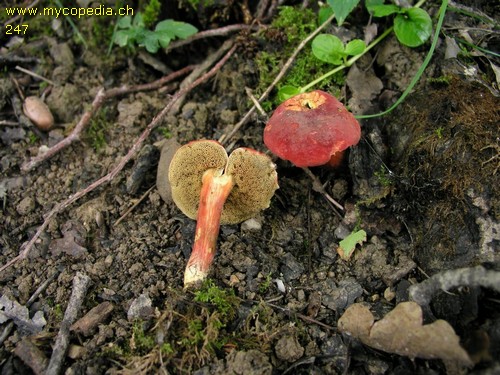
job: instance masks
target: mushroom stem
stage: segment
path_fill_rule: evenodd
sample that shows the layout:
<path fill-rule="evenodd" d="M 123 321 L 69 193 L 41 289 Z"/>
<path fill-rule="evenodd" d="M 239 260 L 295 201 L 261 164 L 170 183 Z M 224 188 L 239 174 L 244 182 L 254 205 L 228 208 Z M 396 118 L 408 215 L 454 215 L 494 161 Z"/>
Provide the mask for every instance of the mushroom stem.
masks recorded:
<path fill-rule="evenodd" d="M 202 181 L 202 188 L 200 193 L 200 197 L 194 243 L 191 255 L 186 267 L 184 278 L 184 287 L 187 287 L 199 281 L 201 281 L 207 276 L 209 268 L 214 258 L 216 250 L 216 243 L 219 231 L 221 215 L 224 204 L 234 185 L 233 179 L 230 175 L 222 174 L 222 170 L 216 169 L 209 169 L 203 174 Z"/>

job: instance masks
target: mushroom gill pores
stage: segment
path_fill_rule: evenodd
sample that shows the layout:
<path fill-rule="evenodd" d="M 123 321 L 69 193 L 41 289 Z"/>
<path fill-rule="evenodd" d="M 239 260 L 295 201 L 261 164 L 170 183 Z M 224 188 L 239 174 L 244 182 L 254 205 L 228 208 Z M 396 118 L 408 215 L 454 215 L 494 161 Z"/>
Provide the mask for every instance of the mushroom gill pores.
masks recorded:
<path fill-rule="evenodd" d="M 197 224 L 192 253 L 187 265 L 183 285 L 188 286 L 205 278 L 215 254 L 215 248 L 220 224 L 236 224 L 255 216 L 259 212 L 269 206 L 271 198 L 278 187 L 276 170 L 274 165 L 268 156 L 257 151 L 247 148 L 239 148 L 233 151 L 229 157 L 223 147 L 216 141 L 203 140 L 191 142 L 179 148 L 170 162 L 169 173 L 169 179 L 172 191 L 172 198 L 180 210 L 187 216 L 197 220 Z"/>

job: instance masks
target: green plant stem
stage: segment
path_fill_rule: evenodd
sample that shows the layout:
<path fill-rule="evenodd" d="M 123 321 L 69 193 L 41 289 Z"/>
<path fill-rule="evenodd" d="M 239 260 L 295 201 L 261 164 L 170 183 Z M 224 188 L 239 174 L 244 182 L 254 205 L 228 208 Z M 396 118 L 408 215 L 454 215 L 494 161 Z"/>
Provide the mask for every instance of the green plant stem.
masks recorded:
<path fill-rule="evenodd" d="M 419 80 L 424 71 L 428 65 L 432 57 L 439 38 L 439 36 L 442 26 L 448 3 L 448 0 L 443 0 L 440 9 L 439 17 L 431 46 L 422 64 L 417 72 L 406 89 L 401 96 L 391 107 L 384 111 L 376 114 L 354 116 L 358 119 L 364 119 L 377 117 L 382 116 L 389 113 L 397 107 L 407 96 Z"/>
<path fill-rule="evenodd" d="M 81 41 L 85 48 L 89 47 L 88 46 L 86 41 L 82 34 L 80 33 L 78 28 L 71 18 L 72 17 L 66 16 L 65 15 L 65 19 L 70 25 L 76 35 Z M 61 9 L 63 8 L 63 4 L 58 0 L 55 0 L 55 4 Z"/>
<path fill-rule="evenodd" d="M 347 60 L 344 64 L 340 65 L 311 82 L 299 89 L 301 94 L 305 92 L 323 80 L 338 72 L 351 66 L 359 59 L 365 54 L 379 43 L 393 31 L 394 27 L 392 26 L 386 30 L 378 37 L 369 44 L 365 50 L 361 54 L 354 56 Z M 427 0 L 421 0 L 413 7 L 417 8 L 421 7 Z"/>
<path fill-rule="evenodd" d="M 340 65 L 321 76 L 300 89 L 300 94 L 305 92 L 318 83 L 332 75 L 342 70 L 351 66 L 355 62 L 359 59 L 367 52 L 379 43 L 388 35 L 392 32 L 393 28 L 392 26 L 386 30 L 378 37 L 371 43 L 367 46 L 365 50 L 361 54 L 354 56 L 347 60 L 344 64 Z"/>

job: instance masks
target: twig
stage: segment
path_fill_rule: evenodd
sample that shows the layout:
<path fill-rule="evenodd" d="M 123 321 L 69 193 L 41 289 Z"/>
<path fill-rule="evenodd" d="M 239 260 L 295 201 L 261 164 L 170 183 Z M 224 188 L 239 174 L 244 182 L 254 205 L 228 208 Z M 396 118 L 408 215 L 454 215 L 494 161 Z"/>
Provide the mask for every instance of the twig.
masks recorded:
<path fill-rule="evenodd" d="M 0 126 L 18 126 L 19 124 L 20 123 L 16 121 L 0 120 Z"/>
<path fill-rule="evenodd" d="M 260 27 L 257 25 L 235 24 L 236 25 L 231 25 L 214 29 L 199 32 L 188 38 L 183 40 L 178 40 L 170 43 L 166 49 L 166 53 L 174 49 L 188 44 L 196 40 L 205 38 L 210 37 L 224 36 L 236 31 L 256 29 Z"/>
<path fill-rule="evenodd" d="M 418 284 L 410 286 L 409 291 L 410 299 L 422 306 L 428 305 L 431 301 L 434 294 L 441 290 L 445 291 L 462 285 L 469 286 L 478 286 L 490 288 L 496 292 L 500 292 L 500 272 L 491 270 L 487 270 L 480 266 L 470 268 L 465 268 L 446 271 L 441 272 Z"/>
<path fill-rule="evenodd" d="M 287 308 L 283 307 L 273 304 L 265 302 L 267 305 L 275 309 L 277 309 L 283 312 L 287 315 L 290 316 L 294 316 L 303 320 L 303 321 L 318 325 L 330 331 L 336 332 L 335 328 L 322 322 L 308 316 L 291 310 Z"/>
<path fill-rule="evenodd" d="M 102 88 L 98 91 L 93 101 L 91 109 L 84 113 L 70 135 L 51 147 L 44 153 L 33 158 L 28 162 L 24 163 L 21 167 L 22 171 L 26 172 L 36 167 L 44 161 L 50 158 L 79 139 L 82 132 L 88 124 L 91 118 L 104 103 L 108 99 L 118 96 L 134 92 L 150 90 L 154 90 L 183 75 L 194 69 L 194 66 L 188 66 L 150 83 L 133 86 L 129 86 L 125 85 L 121 87 L 106 90 Z"/>
<path fill-rule="evenodd" d="M 263 116 L 267 117 L 267 114 L 262 107 L 258 101 L 253 94 L 252 90 L 248 87 L 245 87 L 245 90 L 247 94 L 256 108 L 260 113 Z"/>
<path fill-rule="evenodd" d="M 40 75 L 36 73 L 22 67 L 18 66 L 17 66 L 14 68 L 20 71 L 37 79 L 39 79 L 48 83 L 51 85 L 56 86 L 57 84 L 51 80 Z"/>
<path fill-rule="evenodd" d="M 214 67 L 187 87 L 176 92 L 172 97 L 170 101 L 159 114 L 157 114 L 131 147 L 128 152 L 108 174 L 95 181 L 91 184 L 68 198 L 64 201 L 59 203 L 45 216 L 44 221 L 30 241 L 25 246 L 18 255 L 0 268 L 1 272 L 16 262 L 26 258 L 34 244 L 49 224 L 54 216 L 61 212 L 67 207 L 79 199 L 103 184 L 111 181 L 135 155 L 139 151 L 142 144 L 149 135 L 161 122 L 178 99 L 196 87 L 215 75 L 233 54 L 237 48 L 235 44 Z"/>
<path fill-rule="evenodd" d="M 0 64 L 13 64 L 24 63 L 29 64 L 34 63 L 38 63 L 41 61 L 37 58 L 33 57 L 29 57 L 13 56 L 8 55 L 6 56 L 0 56 Z"/>
<path fill-rule="evenodd" d="M 45 375 L 56 375 L 60 373 L 62 365 L 69 343 L 70 326 L 75 322 L 90 284 L 91 279 L 86 275 L 78 272 L 73 280 L 73 287 L 71 296 L 62 321 L 60 329 L 58 333 L 50 361 L 45 373 Z"/>
<path fill-rule="evenodd" d="M 130 208 L 126 210 L 124 214 L 113 224 L 113 226 L 117 226 L 120 222 L 124 220 L 126 216 L 127 216 L 142 202 L 153 189 L 157 185 L 154 185 L 146 191 Z"/>
<path fill-rule="evenodd" d="M 344 210 L 343 206 L 341 205 L 328 194 L 321 183 L 318 177 L 311 172 L 309 168 L 303 166 L 302 170 L 311 178 L 313 182 L 312 186 L 313 190 L 320 193 L 331 203 L 336 207 L 342 211 Z"/>
<path fill-rule="evenodd" d="M 333 20 L 334 15 L 332 15 L 321 25 L 301 42 L 296 49 L 292 54 L 274 80 L 260 97 L 258 100 L 259 104 L 265 99 L 276 85 L 282 78 L 286 73 L 291 66 L 299 52 L 306 46 L 308 42 L 314 38 L 317 34 Z M 223 134 L 219 139 L 219 142 L 224 145 L 228 143 L 229 141 L 240 128 L 245 124 L 256 109 L 255 105 L 250 108 L 250 109 L 239 122 L 235 125 L 233 129 L 227 133 Z"/>

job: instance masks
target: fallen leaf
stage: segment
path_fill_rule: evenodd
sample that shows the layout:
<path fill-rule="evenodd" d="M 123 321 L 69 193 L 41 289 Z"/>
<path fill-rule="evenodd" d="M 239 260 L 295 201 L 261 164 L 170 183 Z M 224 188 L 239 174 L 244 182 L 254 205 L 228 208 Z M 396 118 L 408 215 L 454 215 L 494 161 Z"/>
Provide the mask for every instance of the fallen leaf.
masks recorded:
<path fill-rule="evenodd" d="M 49 248 L 53 256 L 58 256 L 61 254 L 67 254 L 77 259 L 81 259 L 86 257 L 88 253 L 87 249 L 82 246 L 85 242 L 86 231 L 82 224 L 71 220 L 62 225 L 61 231 L 63 235 L 63 238 L 55 239 L 51 241 Z"/>
<path fill-rule="evenodd" d="M 338 247 L 337 252 L 341 258 L 345 261 L 349 260 L 349 259 L 354 251 L 357 244 L 361 244 L 366 241 L 367 234 L 364 230 L 360 230 L 350 234 L 340 242 Z"/>
<path fill-rule="evenodd" d="M 404 302 L 399 304 L 381 320 L 374 322 L 374 316 L 365 305 L 358 303 L 351 305 L 337 322 L 339 331 L 350 335 L 358 339 L 366 345 L 387 352 L 406 356 L 410 358 L 439 359 L 462 366 L 470 366 L 472 363 L 467 353 L 459 344 L 460 338 L 455 333 L 450 324 L 444 320 L 437 320 L 431 324 L 423 325 L 422 312 L 421 308 L 416 302 Z"/>

